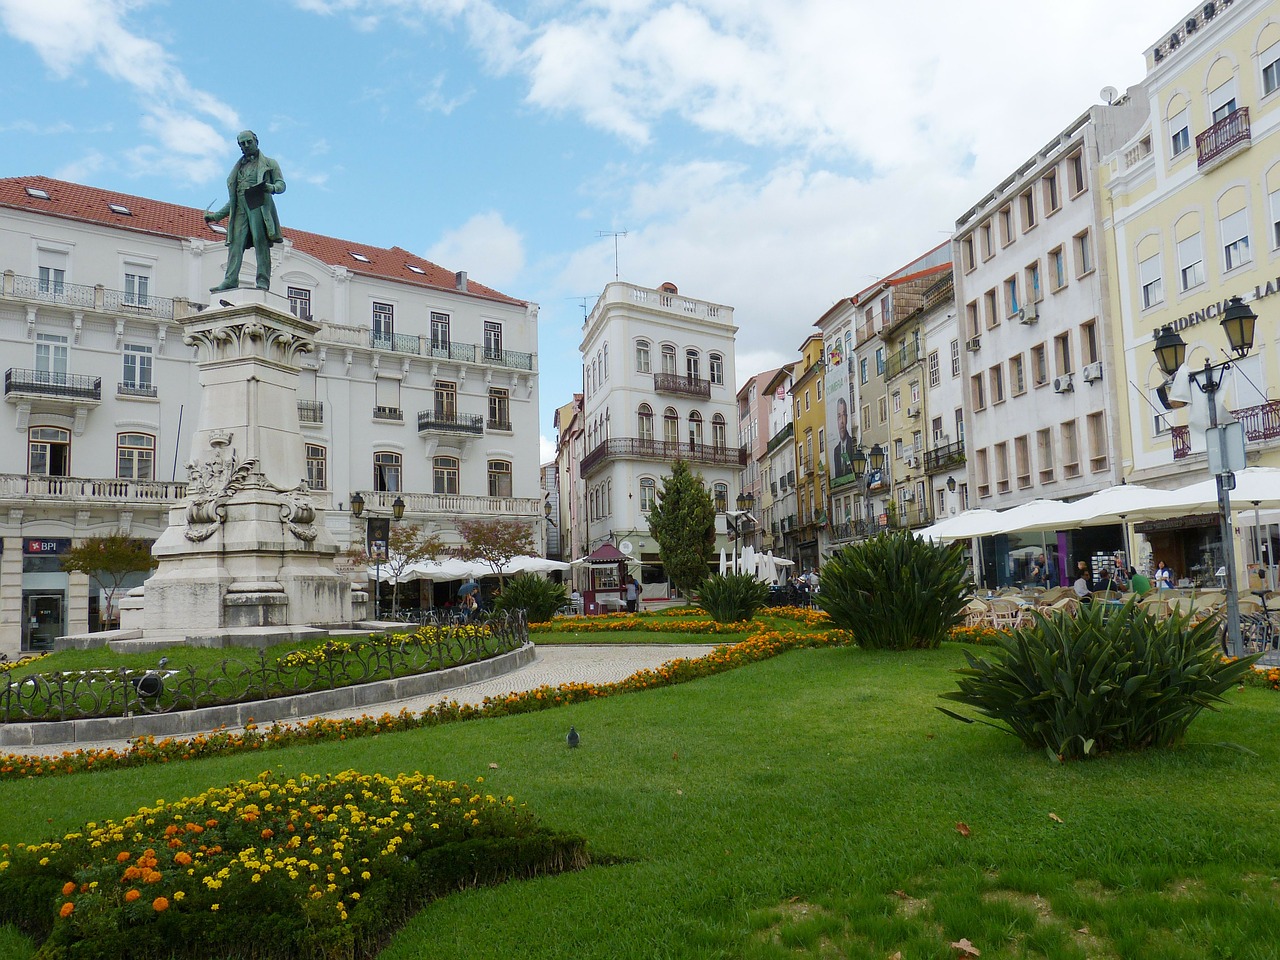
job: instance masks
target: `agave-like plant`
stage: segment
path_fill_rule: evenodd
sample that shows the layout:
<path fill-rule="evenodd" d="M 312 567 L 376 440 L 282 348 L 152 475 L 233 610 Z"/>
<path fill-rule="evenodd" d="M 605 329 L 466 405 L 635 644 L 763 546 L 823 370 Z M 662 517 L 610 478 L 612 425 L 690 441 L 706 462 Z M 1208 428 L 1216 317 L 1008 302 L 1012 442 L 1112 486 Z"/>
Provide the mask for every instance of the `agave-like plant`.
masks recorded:
<path fill-rule="evenodd" d="M 541 622 L 551 620 L 559 609 L 569 603 L 566 588 L 563 584 L 553 582 L 535 574 L 525 573 L 508 580 L 495 603 L 495 608 L 501 612 L 524 610 L 528 622 Z"/>
<path fill-rule="evenodd" d="M 886 532 L 845 548 L 827 561 L 822 570 L 816 604 L 829 614 L 835 626 L 851 631 L 860 647 L 880 649 L 935 649 L 962 620 L 966 600 L 968 568 L 959 543 L 943 547 L 915 536 L 909 531 Z"/>
<path fill-rule="evenodd" d="M 969 705 L 1032 748 L 1044 748 L 1055 761 L 1113 752 L 1179 744 L 1198 713 L 1224 701 L 1222 694 L 1249 672 L 1260 654 L 1233 661 L 1219 657 L 1219 624 L 1211 620 L 1193 626 L 1187 615 L 1158 620 L 1131 601 L 1123 607 L 1099 603 L 1084 605 L 1077 614 L 1037 615 L 1031 625 L 997 636 L 994 658 L 976 657 L 966 651 L 968 666 L 960 669 L 959 689 L 941 694 L 941 698 Z M 973 719 L 939 707 L 947 715 L 971 723 Z"/>
<path fill-rule="evenodd" d="M 759 608 L 767 603 L 769 595 L 768 586 L 749 574 L 732 573 L 725 575 L 711 575 L 700 585 L 697 604 L 718 622 L 727 623 L 749 620 Z"/>

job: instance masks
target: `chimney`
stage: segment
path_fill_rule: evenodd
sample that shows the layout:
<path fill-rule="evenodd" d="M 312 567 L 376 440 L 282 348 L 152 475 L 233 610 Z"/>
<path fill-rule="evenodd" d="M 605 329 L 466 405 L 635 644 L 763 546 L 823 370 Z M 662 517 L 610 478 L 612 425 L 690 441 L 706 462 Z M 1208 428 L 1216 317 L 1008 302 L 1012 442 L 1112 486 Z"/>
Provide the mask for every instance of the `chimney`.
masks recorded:
<path fill-rule="evenodd" d="M 455 273 L 455 283 L 456 289 L 465 292 L 468 288 L 468 277 L 466 271 L 459 271 Z"/>

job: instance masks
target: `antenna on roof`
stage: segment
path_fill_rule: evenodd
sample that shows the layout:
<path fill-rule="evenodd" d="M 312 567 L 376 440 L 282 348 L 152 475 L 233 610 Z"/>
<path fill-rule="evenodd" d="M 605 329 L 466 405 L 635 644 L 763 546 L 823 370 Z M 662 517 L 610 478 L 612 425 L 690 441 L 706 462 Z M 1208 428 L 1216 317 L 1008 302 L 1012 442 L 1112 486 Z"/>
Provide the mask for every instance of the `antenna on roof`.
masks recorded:
<path fill-rule="evenodd" d="M 592 298 L 588 296 L 577 296 L 566 298 L 567 299 L 575 300 L 579 302 L 583 312 L 585 322 L 588 314 L 588 303 Z"/>
<path fill-rule="evenodd" d="M 597 237 L 612 237 L 614 242 L 615 252 L 615 280 L 619 280 L 618 257 L 618 238 L 628 236 L 627 230 L 621 231 L 596 231 Z"/>
<path fill-rule="evenodd" d="M 1118 94 L 1118 90 L 1113 86 L 1108 85 L 1102 88 L 1099 95 L 1101 99 L 1109 105 L 1113 104 Z"/>

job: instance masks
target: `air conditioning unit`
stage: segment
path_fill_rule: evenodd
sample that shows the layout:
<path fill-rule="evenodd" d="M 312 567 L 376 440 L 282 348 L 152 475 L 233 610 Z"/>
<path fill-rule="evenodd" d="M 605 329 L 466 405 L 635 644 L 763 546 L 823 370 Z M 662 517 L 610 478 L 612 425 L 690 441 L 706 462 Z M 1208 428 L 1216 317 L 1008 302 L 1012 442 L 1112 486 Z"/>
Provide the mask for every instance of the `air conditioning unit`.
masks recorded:
<path fill-rule="evenodd" d="M 1074 390 L 1071 373 L 1055 378 L 1053 382 L 1053 388 L 1055 392 L 1060 394 L 1070 392 Z"/>
<path fill-rule="evenodd" d="M 1019 322 L 1028 325 L 1038 322 L 1038 308 L 1036 304 L 1032 303 L 1027 305 L 1020 313 Z"/>
<path fill-rule="evenodd" d="M 1089 384 L 1102 379 L 1103 373 L 1103 367 L 1101 361 L 1085 365 L 1082 369 L 1082 379 Z"/>
<path fill-rule="evenodd" d="M 910 418 L 919 418 L 921 414 L 920 406 L 916 405 L 910 405 L 907 409 L 907 416 Z"/>
<path fill-rule="evenodd" d="M 902 492 L 901 498 L 903 502 L 910 502 L 914 500 L 914 492 L 909 490 Z"/>
<path fill-rule="evenodd" d="M 966 349 L 970 352 L 977 352 L 980 348 L 981 344 L 981 340 L 980 336 L 975 336 L 966 341 Z"/>
<path fill-rule="evenodd" d="M 920 464 L 919 458 L 913 455 L 910 455 L 905 458 L 905 463 L 908 468 L 918 468 Z"/>

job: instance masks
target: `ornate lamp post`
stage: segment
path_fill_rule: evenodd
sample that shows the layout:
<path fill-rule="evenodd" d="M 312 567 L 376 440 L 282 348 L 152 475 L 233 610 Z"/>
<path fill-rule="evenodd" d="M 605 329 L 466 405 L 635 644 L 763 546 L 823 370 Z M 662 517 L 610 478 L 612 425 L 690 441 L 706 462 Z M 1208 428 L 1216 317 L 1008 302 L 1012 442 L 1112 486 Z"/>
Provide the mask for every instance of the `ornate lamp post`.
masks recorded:
<path fill-rule="evenodd" d="M 405 510 L 405 501 L 397 495 L 392 504 L 392 518 L 370 516 L 366 522 L 366 549 L 375 562 L 375 582 L 373 620 L 377 621 L 379 612 L 380 564 L 388 555 L 388 545 L 391 519 L 398 521 L 402 520 Z M 350 495 L 350 506 L 353 517 L 360 518 L 364 512 L 365 500 L 358 491 Z"/>
<path fill-rule="evenodd" d="M 1219 512 L 1220 534 L 1223 547 L 1226 585 L 1228 642 L 1232 656 L 1239 657 L 1243 654 L 1235 564 L 1234 537 L 1231 519 L 1230 492 L 1235 486 L 1235 478 L 1229 464 L 1226 429 L 1218 425 L 1216 395 L 1222 385 L 1225 372 L 1231 368 L 1232 360 L 1214 366 L 1207 357 L 1202 370 L 1189 372 L 1189 378 L 1207 398 L 1209 413 L 1208 444 L 1217 443 L 1220 463 L 1215 476 Z M 1232 351 L 1238 359 L 1244 359 L 1253 347 L 1256 314 L 1237 296 L 1230 299 L 1220 322 Z M 1165 324 L 1155 340 L 1154 351 L 1161 371 L 1171 378 L 1185 362 L 1186 345 L 1178 333 Z"/>
<path fill-rule="evenodd" d="M 869 534 L 871 522 L 870 486 L 872 475 L 878 475 L 883 468 L 885 461 L 885 452 L 879 444 L 874 444 L 867 453 L 859 443 L 855 448 L 852 458 L 853 472 L 856 480 L 862 481 L 863 487 L 862 494 Z"/>

